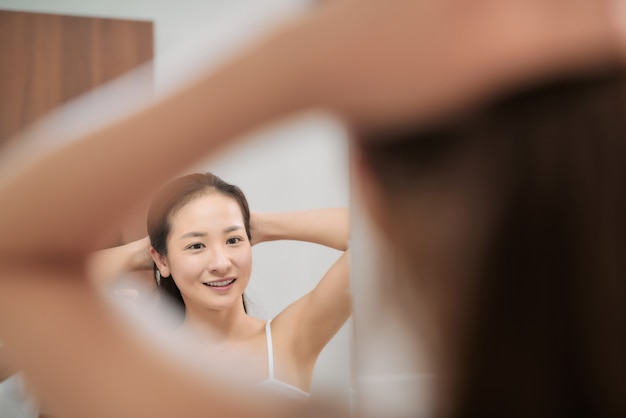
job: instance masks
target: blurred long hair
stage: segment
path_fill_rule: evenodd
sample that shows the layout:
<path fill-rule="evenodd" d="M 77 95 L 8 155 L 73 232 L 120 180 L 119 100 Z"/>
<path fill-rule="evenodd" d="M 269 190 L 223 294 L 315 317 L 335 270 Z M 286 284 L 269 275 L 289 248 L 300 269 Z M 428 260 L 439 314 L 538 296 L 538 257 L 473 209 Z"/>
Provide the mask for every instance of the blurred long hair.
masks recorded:
<path fill-rule="evenodd" d="M 626 417 L 626 73 L 623 68 L 609 68 L 591 73 L 557 77 L 504 93 L 494 100 L 430 126 L 392 130 L 360 132 L 360 151 L 378 184 L 384 207 L 386 231 L 411 270 L 407 307 L 420 288 L 419 266 L 410 264 L 419 258 L 416 231 L 412 230 L 412 206 L 422 178 L 436 176 L 463 160 L 466 150 L 481 154 L 481 169 L 494 179 L 488 204 L 495 209 L 489 223 L 489 233 L 473 261 L 458 279 L 472 284 L 463 318 L 464 337 L 448 359 L 456 366 L 446 378 L 439 412 L 449 417 Z M 477 175 L 468 169 L 467 176 Z"/>

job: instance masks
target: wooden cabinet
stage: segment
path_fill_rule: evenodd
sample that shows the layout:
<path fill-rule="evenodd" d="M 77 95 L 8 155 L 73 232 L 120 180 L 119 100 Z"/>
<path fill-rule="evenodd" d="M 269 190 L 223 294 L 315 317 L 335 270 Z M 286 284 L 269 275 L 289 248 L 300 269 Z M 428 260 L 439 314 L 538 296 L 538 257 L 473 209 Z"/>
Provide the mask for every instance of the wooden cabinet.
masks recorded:
<path fill-rule="evenodd" d="M 60 104 L 118 76 L 127 71 L 152 59 L 153 55 L 153 22 L 143 21 L 6 11 L 0 11 L 0 145 L 23 127 Z"/>

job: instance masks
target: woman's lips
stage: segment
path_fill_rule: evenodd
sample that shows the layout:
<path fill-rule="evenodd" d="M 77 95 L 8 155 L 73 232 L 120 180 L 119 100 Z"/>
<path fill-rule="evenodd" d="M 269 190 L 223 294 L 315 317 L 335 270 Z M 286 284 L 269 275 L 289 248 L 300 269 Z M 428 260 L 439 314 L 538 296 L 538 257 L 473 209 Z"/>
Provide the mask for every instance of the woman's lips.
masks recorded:
<path fill-rule="evenodd" d="M 236 278 L 228 278 L 230 279 L 226 279 L 208 282 L 202 283 L 206 286 L 214 290 L 220 291 L 224 291 L 230 289 L 233 285 L 236 280 Z"/>

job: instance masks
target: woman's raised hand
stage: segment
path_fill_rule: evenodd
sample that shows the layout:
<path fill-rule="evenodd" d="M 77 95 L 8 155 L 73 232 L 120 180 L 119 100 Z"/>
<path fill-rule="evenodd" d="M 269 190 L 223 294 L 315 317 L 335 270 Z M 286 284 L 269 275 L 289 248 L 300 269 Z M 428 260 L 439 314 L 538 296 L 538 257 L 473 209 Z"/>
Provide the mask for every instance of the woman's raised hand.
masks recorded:
<path fill-rule="evenodd" d="M 327 7 L 309 20 L 300 34 L 304 59 L 310 67 L 310 94 L 314 103 L 328 105 L 361 128 L 407 122 L 414 123 L 431 118 L 485 96 L 503 87 L 547 73 L 598 65 L 614 59 L 621 54 L 623 39 L 618 21 L 619 13 L 616 7 L 622 0 L 516 0 L 510 1 L 488 0 L 454 0 L 432 1 L 396 0 L 346 0 L 327 3 Z M 304 39 L 308 31 L 309 40 Z"/>
<path fill-rule="evenodd" d="M 95 252 L 88 258 L 87 267 L 87 274 L 90 279 L 97 283 L 106 284 L 113 281 L 126 273 L 152 270 L 153 266 L 153 261 L 150 252 L 150 240 L 147 236 L 143 238 L 120 246 L 106 249 Z"/>
<path fill-rule="evenodd" d="M 279 240 L 294 240 L 315 243 L 344 251 L 348 249 L 349 223 L 349 212 L 347 208 L 324 208 L 318 209 L 273 213 L 268 212 L 262 213 L 251 213 L 250 225 L 253 245 L 263 242 Z"/>
<path fill-rule="evenodd" d="M 256 212 L 250 212 L 250 225 L 251 245 L 255 245 L 265 240 L 262 234 L 262 231 L 259 224 L 260 220 L 261 214 Z"/>

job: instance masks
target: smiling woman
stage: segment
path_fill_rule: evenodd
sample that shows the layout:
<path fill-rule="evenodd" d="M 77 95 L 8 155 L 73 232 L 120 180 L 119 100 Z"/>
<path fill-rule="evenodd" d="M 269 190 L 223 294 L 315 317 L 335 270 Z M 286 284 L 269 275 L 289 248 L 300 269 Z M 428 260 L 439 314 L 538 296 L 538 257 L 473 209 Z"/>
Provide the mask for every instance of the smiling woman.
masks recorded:
<path fill-rule="evenodd" d="M 245 246 L 240 244 L 251 240 L 250 227 L 250 212 L 246 198 L 239 188 L 223 181 L 218 177 L 211 174 L 192 174 L 173 181 L 163 188 L 154 200 L 148 214 L 148 232 L 152 247 L 150 251 L 155 263 L 155 278 L 161 292 L 169 295 L 185 307 L 187 315 L 192 315 L 193 307 L 188 305 L 192 300 L 189 293 L 184 298 L 178 285 L 185 286 L 184 278 L 194 274 L 199 282 L 206 284 L 212 283 L 216 291 L 225 289 L 214 285 L 234 279 L 242 290 L 248 285 L 251 267 L 251 251 L 249 245 Z M 206 263 L 211 263 L 209 277 L 202 277 Z M 240 273 L 235 277 L 229 277 L 225 275 L 232 273 L 229 264 Z M 179 277 L 180 271 L 180 281 L 173 280 L 173 275 Z M 223 243 L 227 244 L 226 251 L 223 250 Z"/>
<path fill-rule="evenodd" d="M 308 398 L 314 366 L 319 353 L 347 319 L 351 311 L 348 261 L 344 253 L 311 292 L 291 304 L 273 319 L 268 321 L 248 315 L 243 294 L 250 281 L 252 269 L 252 245 L 273 240 L 296 240 L 316 243 L 345 252 L 347 248 L 349 216 L 347 209 L 335 208 L 286 213 L 251 213 L 245 196 L 239 188 L 210 173 L 197 173 L 178 178 L 165 185 L 155 197 L 148 213 L 148 228 L 149 238 L 97 253 L 92 258 L 90 270 L 97 273 L 98 267 L 108 263 L 109 279 L 125 270 L 154 268 L 154 279 L 161 298 L 173 299 L 183 312 L 181 329 L 209 334 L 211 343 L 205 349 L 206 353 L 245 351 L 245 378 L 298 400 Z"/>
<path fill-rule="evenodd" d="M 328 107 L 340 115 L 358 132 L 389 132 L 390 127 L 416 126 L 486 100 L 497 92 L 565 71 L 579 72 L 624 58 L 604 2 L 596 0 L 486 1 L 478 7 L 466 0 L 410 2 L 348 1 L 330 2 L 308 17 L 283 28 L 214 71 L 207 72 L 174 93 L 42 155 L 27 156 L 0 171 L 0 335 L 10 355 L 59 416 L 103 418 L 138 417 L 290 417 L 307 415 L 267 396 L 233 387 L 217 376 L 205 377 L 168 359 L 116 316 L 85 279 L 84 264 L 89 252 L 97 249 L 128 212 L 131 204 L 140 202 L 153 188 L 198 160 L 198 155 L 213 152 L 254 127 L 311 107 Z M 547 365 L 565 380 L 572 375 L 566 360 L 595 358 L 588 346 L 616 347 L 621 355 L 612 369 L 623 370 L 623 350 L 607 339 L 579 341 L 570 353 L 556 350 L 529 370 L 514 357 L 503 356 L 499 345 L 463 345 L 447 366 L 458 385 L 479 390 L 454 393 L 438 417 L 497 416 L 624 416 L 624 409 L 594 408 L 607 403 L 609 395 L 623 404 L 623 378 L 607 380 L 607 386 L 589 388 L 597 402 L 587 404 L 588 409 L 575 409 L 542 391 L 537 398 L 550 408 L 520 409 L 530 398 L 511 383 L 522 382 L 532 390 L 540 380 L 531 372 Z M 276 378 L 304 389 L 308 367 L 347 309 L 345 253 L 313 290 L 280 313 L 270 325 L 245 315 L 239 300 L 206 318 L 229 317 L 216 334 L 224 343 L 248 344 L 258 355 L 276 349 Z M 604 235 L 581 235 L 615 240 L 585 240 L 594 249 L 598 263 L 576 271 L 582 303 L 590 302 L 587 284 L 613 278 L 610 296 L 623 295 L 623 237 L 614 226 L 602 222 Z M 330 214 L 312 216 L 310 212 L 258 218 L 258 237 L 274 239 L 289 238 L 329 244 Z M 414 230 L 405 226 L 425 225 L 425 218 L 413 223 L 412 205 L 400 206 L 377 198 L 376 192 L 389 190 L 371 188 L 371 214 L 389 227 L 389 236 Z M 596 214 L 617 213 L 622 226 L 624 210 L 612 203 L 623 198 L 623 189 L 604 163 L 606 177 L 580 177 L 580 172 L 570 171 L 588 189 L 616 191 L 602 200 L 587 200 L 583 203 L 606 202 Z M 597 322 L 584 315 L 565 317 L 565 310 L 553 309 L 564 321 L 552 338 L 579 325 L 601 329 L 625 317 L 621 309 Z M 545 223 L 520 223 L 500 236 L 495 249 L 514 249 L 524 225 L 532 236 Z M 464 276 L 451 277 L 455 267 L 440 257 L 429 261 L 429 272 L 442 272 L 442 276 L 426 278 L 442 286 Z M 536 272 L 537 261 L 524 264 L 511 283 L 513 291 L 528 283 L 519 301 L 528 302 L 525 295 L 536 297 L 538 288 L 519 273 Z M 559 207 L 546 198 L 545 205 L 515 206 L 534 209 L 531 214 L 555 216 Z M 482 340 L 492 322 L 476 322 L 478 333 L 466 335 L 466 340 L 491 341 L 504 333 Z M 583 399 L 581 387 L 553 386 L 557 394 L 566 389 L 569 399 Z M 571 260 L 586 260 L 585 253 L 571 252 L 559 258 L 565 267 L 575 267 Z M 33 131 L 31 140 L 56 138 L 52 128 Z M 542 343 L 531 325 L 521 334 L 524 342 Z M 490 300 L 503 307 L 510 301 L 493 286 Z M 453 323 L 437 316 L 456 312 L 452 310 L 431 311 L 434 325 Z M 488 270 L 489 283 L 507 282 L 500 270 Z M 589 367 L 577 376 L 586 381 L 604 369 Z M 505 393 L 500 409 L 489 409 L 495 394 Z M 403 296 L 418 304 L 419 293 L 409 286 Z M 582 95 L 566 96 L 568 104 L 589 103 Z M 422 191 L 403 177 L 396 180 L 412 192 Z M 391 241 L 407 258 L 412 255 L 399 239 Z M 576 133 L 613 132 L 604 125 L 596 130 L 578 129 Z M 459 289 L 451 285 L 436 294 L 457 294 Z M 561 221 L 576 220 L 569 205 Z M 488 160 L 490 148 L 480 147 L 478 156 Z M 550 251 L 541 251 L 539 262 L 550 261 Z M 603 114 L 624 115 L 621 105 Z M 507 261 L 496 251 L 488 253 L 499 263 Z M 580 224 L 585 232 L 597 231 L 592 223 Z M 484 375 L 483 363 L 500 372 Z M 624 168 L 623 151 L 612 153 Z M 451 235 L 449 248 L 458 249 L 460 243 Z M 545 270 L 544 277 L 572 270 Z M 624 307 L 623 303 L 604 304 L 598 297 L 598 306 Z M 491 315 L 487 319 L 506 321 L 505 315 Z M 167 260 L 177 281 L 173 258 Z M 478 402 L 487 409 L 465 408 Z M 544 159 L 522 161 L 528 167 Z M 486 137 L 499 146 L 499 135 Z M 567 115 L 566 127 L 578 119 Z M 472 356 L 485 362 L 463 362 Z M 562 190 L 575 194 L 567 182 Z M 594 244 L 613 242 L 611 248 Z M 203 293 L 213 291 L 198 284 Z M 612 335 L 623 335 L 623 326 Z"/>

